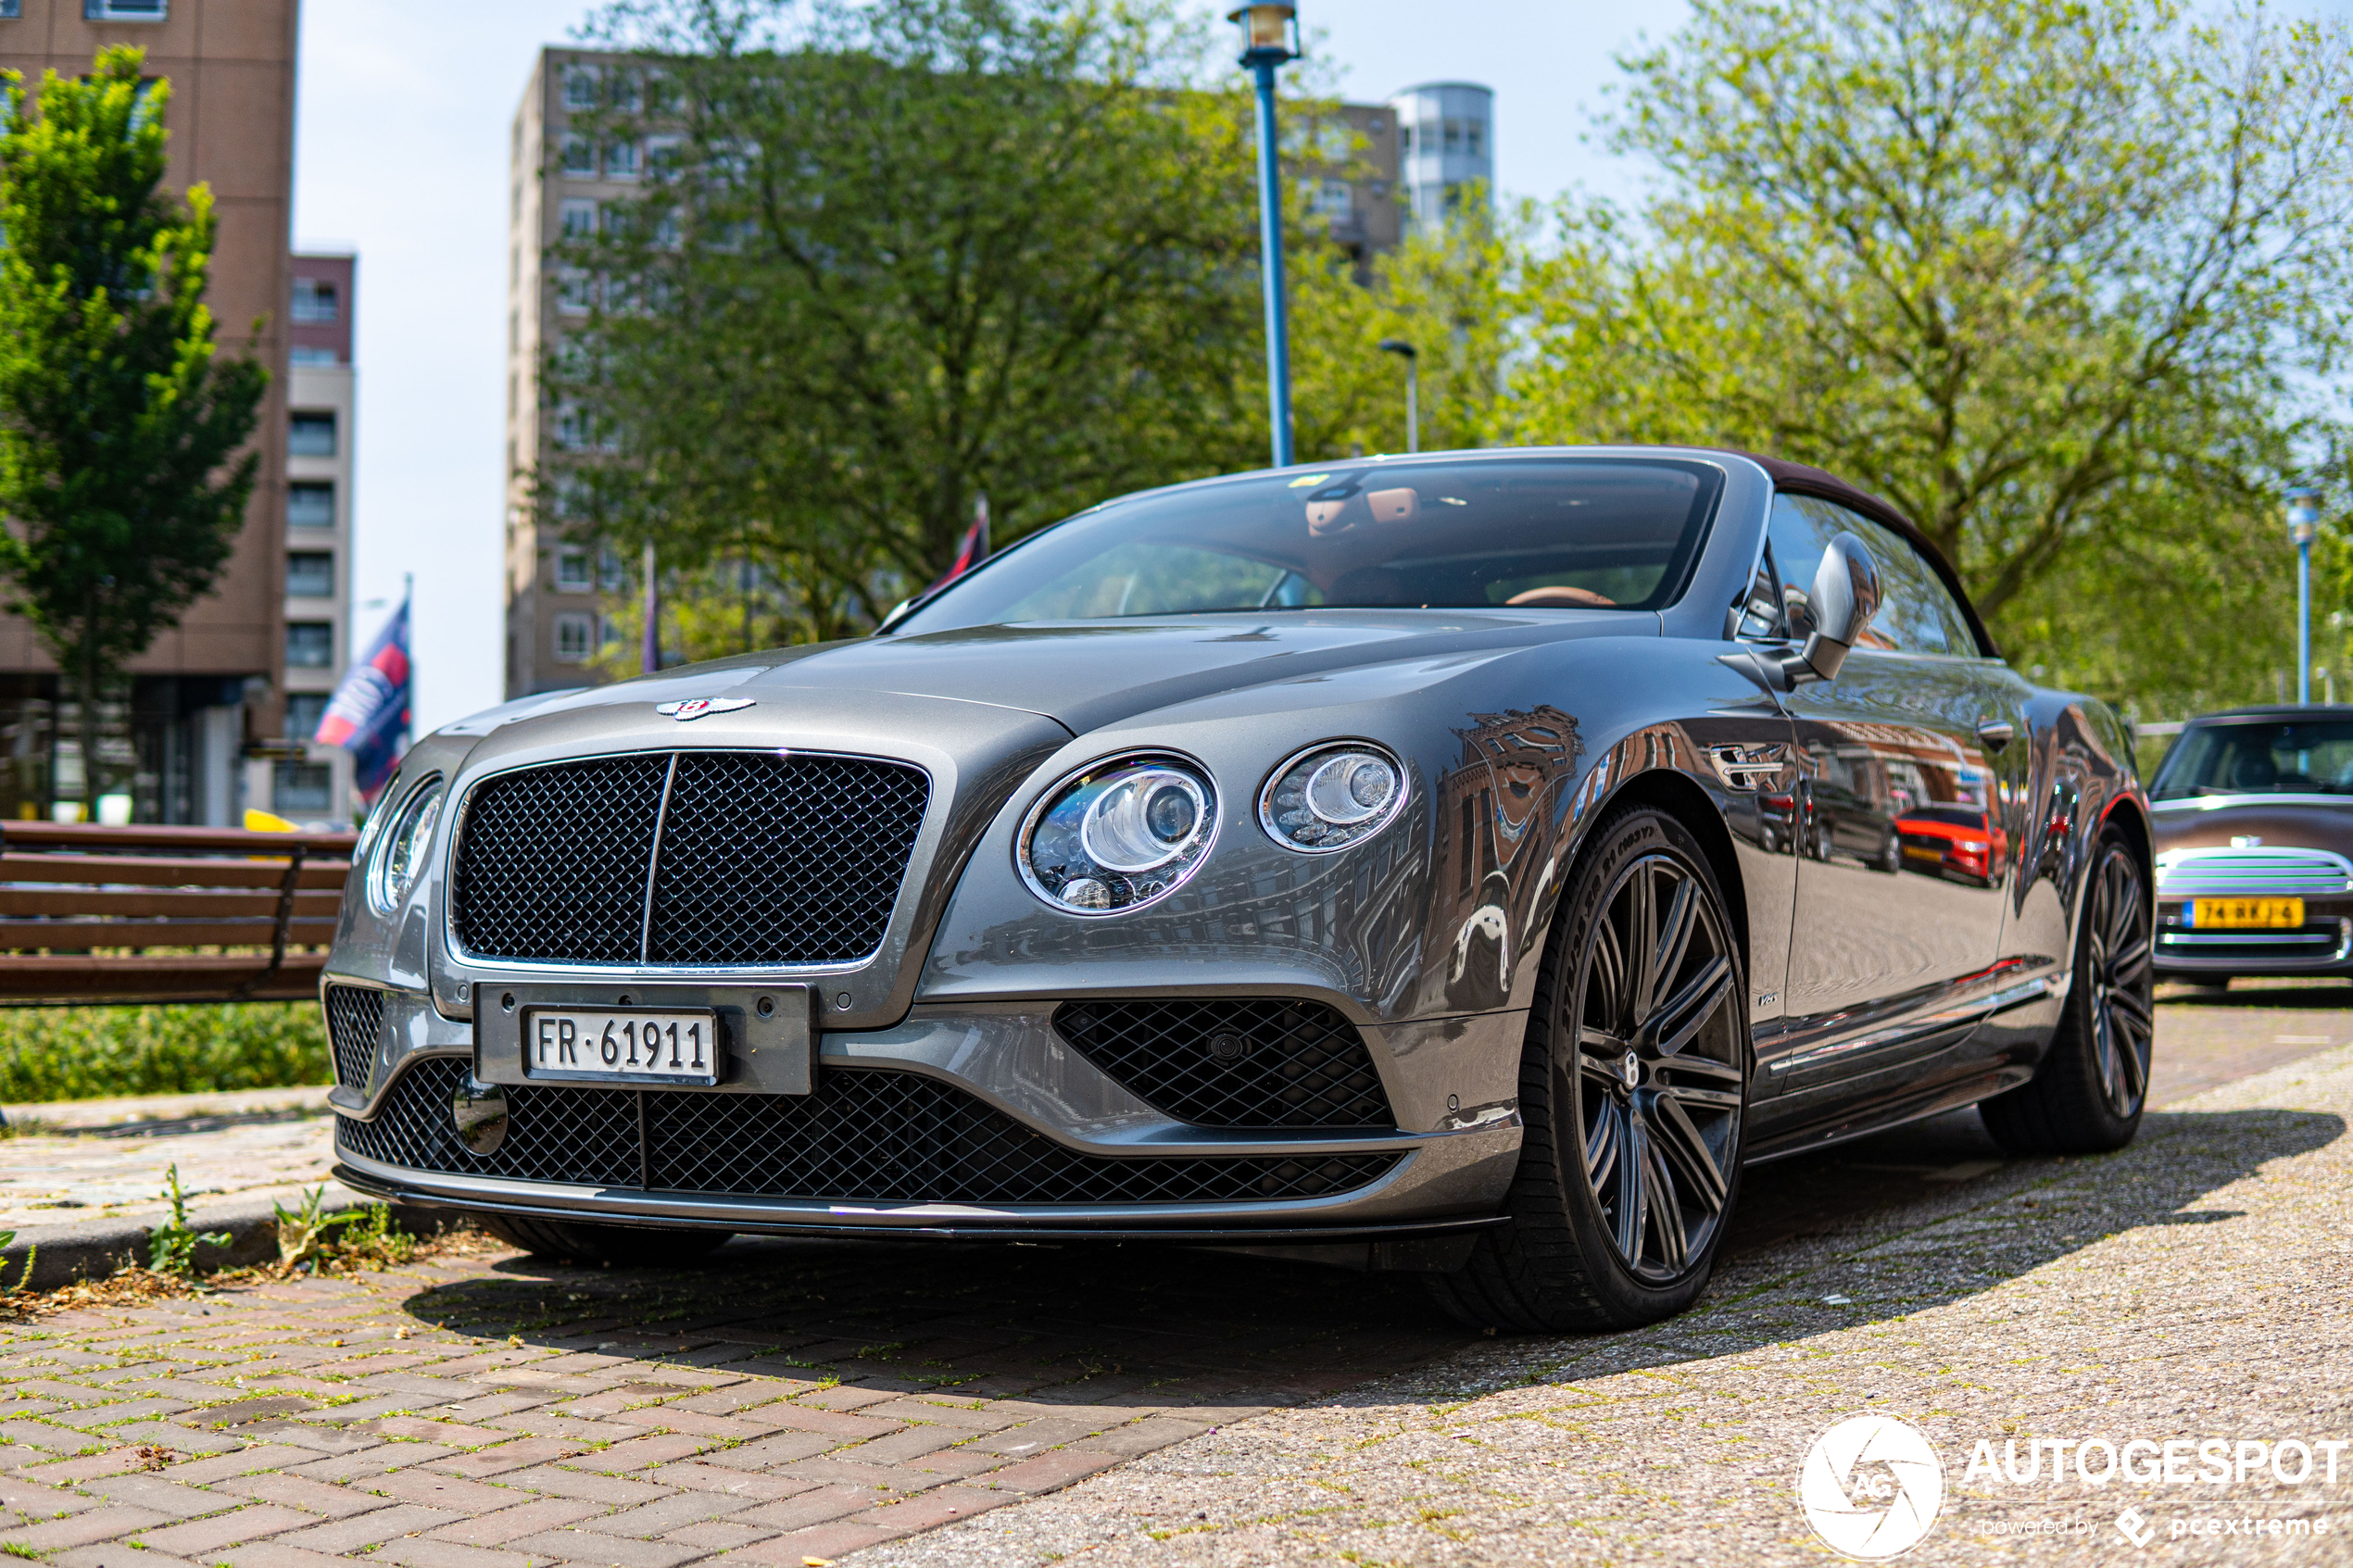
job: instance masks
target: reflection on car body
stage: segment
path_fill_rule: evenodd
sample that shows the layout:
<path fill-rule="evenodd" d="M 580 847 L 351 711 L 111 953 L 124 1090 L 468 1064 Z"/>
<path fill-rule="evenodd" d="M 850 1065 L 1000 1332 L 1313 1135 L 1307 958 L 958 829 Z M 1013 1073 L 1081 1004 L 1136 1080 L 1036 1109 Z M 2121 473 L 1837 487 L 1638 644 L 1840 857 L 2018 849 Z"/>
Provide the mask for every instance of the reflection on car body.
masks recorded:
<path fill-rule="evenodd" d="M 1705 1285 L 1748 1166 L 1972 1102 L 2016 1148 L 2113 1148 L 2137 1127 L 2149 1065 L 2150 831 L 2123 726 L 2096 701 L 2030 685 L 2002 663 L 1942 558 L 1899 514 L 1826 473 L 1725 450 L 1625 446 L 1370 458 L 1201 482 L 1110 501 L 1034 534 L 897 610 L 873 638 L 768 651 L 510 705 L 437 731 L 407 757 L 360 852 L 370 896 L 348 904 L 328 971 L 339 1174 L 360 1190 L 472 1211 L 531 1248 L 611 1261 L 683 1256 L 733 1232 L 1247 1244 L 1428 1276 L 1449 1311 L 1485 1326 L 1566 1328 L 1641 1323 L 1680 1309 Z M 711 1026 L 710 1068 L 696 1083 L 583 1059 L 555 1076 L 525 1048 L 531 1018 L 656 1019 Z M 1902 853 L 1960 813 L 1984 825 L 1982 859 L 1957 834 L 1932 865 Z"/>

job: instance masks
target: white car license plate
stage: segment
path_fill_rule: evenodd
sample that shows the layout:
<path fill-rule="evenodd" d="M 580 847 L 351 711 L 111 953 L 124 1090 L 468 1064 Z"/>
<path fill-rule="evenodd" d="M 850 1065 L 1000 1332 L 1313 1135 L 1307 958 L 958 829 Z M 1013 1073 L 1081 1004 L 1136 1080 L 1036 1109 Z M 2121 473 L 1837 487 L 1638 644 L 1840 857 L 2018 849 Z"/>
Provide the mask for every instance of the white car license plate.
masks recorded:
<path fill-rule="evenodd" d="M 716 1013 L 709 1010 L 665 1010 L 581 1007 L 530 1009 L 523 1018 L 525 1072 L 534 1078 L 712 1085 L 718 1081 L 719 1042 Z"/>

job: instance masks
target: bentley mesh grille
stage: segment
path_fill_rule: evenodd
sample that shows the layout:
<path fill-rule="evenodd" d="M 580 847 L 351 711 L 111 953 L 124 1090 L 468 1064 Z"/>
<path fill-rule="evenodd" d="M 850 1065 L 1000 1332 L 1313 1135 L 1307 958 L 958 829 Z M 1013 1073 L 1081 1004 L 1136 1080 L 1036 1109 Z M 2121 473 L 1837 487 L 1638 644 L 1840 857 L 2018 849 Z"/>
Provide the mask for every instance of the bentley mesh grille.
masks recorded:
<path fill-rule="evenodd" d="M 912 768 L 838 757 L 688 751 L 680 755 L 659 858 L 648 960 L 655 963 L 734 964 L 843 961 L 861 958 L 879 947 L 928 801 L 927 775 Z"/>
<path fill-rule="evenodd" d="M 1239 1128 L 1392 1127 L 1395 1120 L 1360 1032 L 1328 1005 L 1274 999 L 1139 999 L 1064 1003 L 1052 1017 L 1057 1033 L 1089 1061 L 1156 1109 L 1196 1125 Z"/>
<path fill-rule="evenodd" d="M 330 985 L 325 989 L 323 1008 L 338 1083 L 355 1090 L 364 1090 L 371 1080 L 377 1044 L 382 1031 L 384 1008 L 384 993 L 362 987 Z"/>
<path fill-rule="evenodd" d="M 1118 1204 L 1264 1201 L 1332 1196 L 1369 1185 L 1394 1166 L 1398 1155 L 1114 1159 L 1077 1154 L 1016 1123 L 961 1090 L 917 1074 L 884 1070 L 826 1071 L 808 1097 L 526 1086 L 509 1088 L 510 1129 L 494 1154 L 472 1156 L 454 1137 L 449 1105 L 467 1071 L 461 1058 L 420 1060 L 393 1085 L 374 1123 L 338 1118 L 337 1143 L 351 1153 L 398 1167 L 430 1172 L 635 1187 L 640 1185 L 639 1106 L 644 1106 L 643 1180 L 652 1190 L 832 1200 L 1008 1204 Z"/>
<path fill-rule="evenodd" d="M 2211 896 L 2324 896 L 2353 891 L 2353 862 L 2332 852 L 2301 847 L 2253 847 L 2193 851 L 2158 868 L 2158 896 L 2168 899 Z"/>
<path fill-rule="evenodd" d="M 667 753 L 536 767 L 497 775 L 472 791 L 459 840 L 450 911 L 459 944 L 473 955 L 511 960 L 622 963 L 641 960 L 646 891 L 657 818 L 670 759 Z"/>
<path fill-rule="evenodd" d="M 459 947 L 480 959 L 560 962 L 734 965 L 842 962 L 867 957 L 880 947 L 929 800 L 928 776 L 910 765 L 834 756 L 716 751 L 676 753 L 664 753 L 543 766 L 497 775 L 473 790 L 459 834 L 450 913 Z"/>

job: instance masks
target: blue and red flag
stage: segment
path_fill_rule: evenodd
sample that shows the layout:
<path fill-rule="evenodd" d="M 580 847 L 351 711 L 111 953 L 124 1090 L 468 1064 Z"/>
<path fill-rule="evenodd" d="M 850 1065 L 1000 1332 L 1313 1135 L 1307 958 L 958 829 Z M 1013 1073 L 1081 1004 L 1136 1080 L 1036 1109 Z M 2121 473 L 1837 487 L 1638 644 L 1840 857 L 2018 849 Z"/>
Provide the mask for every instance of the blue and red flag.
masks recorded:
<path fill-rule="evenodd" d="M 390 779 L 406 747 L 410 718 L 409 605 L 406 598 L 363 658 L 349 670 L 336 688 L 313 739 L 318 744 L 340 746 L 353 753 L 356 790 L 371 801 Z"/>

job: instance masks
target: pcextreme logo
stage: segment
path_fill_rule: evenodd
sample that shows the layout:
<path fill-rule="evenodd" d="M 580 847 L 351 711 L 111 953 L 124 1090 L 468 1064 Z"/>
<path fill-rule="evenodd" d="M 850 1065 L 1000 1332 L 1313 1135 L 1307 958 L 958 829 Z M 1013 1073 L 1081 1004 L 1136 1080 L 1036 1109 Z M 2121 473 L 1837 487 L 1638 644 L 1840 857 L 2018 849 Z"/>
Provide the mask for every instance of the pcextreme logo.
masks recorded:
<path fill-rule="evenodd" d="M 1799 1481 L 1800 1504 L 1815 1534 L 1834 1551 L 1855 1560 L 1875 1562 L 1900 1556 L 1923 1539 L 1936 1521 L 1943 1500 L 1945 1472 L 1936 1451 L 1919 1430 L 1894 1418 L 1872 1415 L 1853 1418 L 1831 1427 L 1813 1443 L 1803 1462 Z"/>

